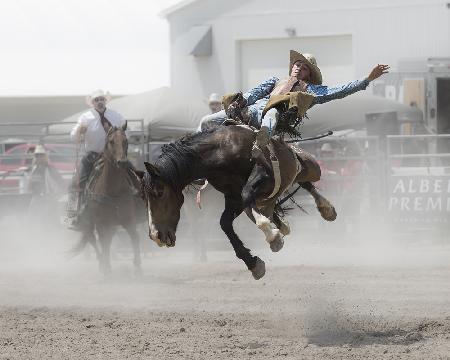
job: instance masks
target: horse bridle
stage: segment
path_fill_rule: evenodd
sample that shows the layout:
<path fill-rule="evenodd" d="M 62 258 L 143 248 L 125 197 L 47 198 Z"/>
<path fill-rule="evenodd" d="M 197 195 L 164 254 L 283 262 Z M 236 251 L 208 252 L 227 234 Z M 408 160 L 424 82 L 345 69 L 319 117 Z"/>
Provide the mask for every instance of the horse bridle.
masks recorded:
<path fill-rule="evenodd" d="M 105 146 L 108 144 L 110 136 L 111 136 L 113 132 L 115 132 L 119 130 L 122 130 L 118 127 L 110 127 L 107 133 L 106 132 L 105 142 Z M 111 162 L 114 160 L 107 156 L 105 151 L 103 151 L 102 156 L 103 157 L 105 161 Z M 128 140 L 125 134 L 125 144 L 126 142 L 125 152 L 126 158 L 128 155 Z"/>

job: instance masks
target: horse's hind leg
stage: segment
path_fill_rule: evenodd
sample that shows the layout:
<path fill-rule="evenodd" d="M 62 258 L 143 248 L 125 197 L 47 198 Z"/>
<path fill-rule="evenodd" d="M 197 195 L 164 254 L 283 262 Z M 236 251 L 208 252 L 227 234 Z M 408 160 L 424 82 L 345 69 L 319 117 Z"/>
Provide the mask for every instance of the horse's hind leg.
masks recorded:
<path fill-rule="evenodd" d="M 301 164 L 301 170 L 296 179 L 294 180 L 313 196 L 317 207 L 322 217 L 328 221 L 335 221 L 337 214 L 332 204 L 318 192 L 312 183 L 320 180 L 321 176 L 321 169 L 316 159 L 309 153 L 301 149 L 291 145 L 291 148 L 297 153 L 297 157 Z"/>
<path fill-rule="evenodd" d="M 321 215 L 323 219 L 329 221 L 333 221 L 337 218 L 337 213 L 333 205 L 323 196 L 318 192 L 313 184 L 309 182 L 300 183 L 301 186 L 312 195 L 315 201 L 317 208 Z"/>
<path fill-rule="evenodd" d="M 97 243 L 95 235 L 93 231 L 86 232 L 88 233 L 83 234 L 83 237 L 87 237 L 85 241 L 91 244 L 91 245 L 94 249 L 96 256 L 97 260 L 100 264 L 101 258 L 101 253 Z"/>
<path fill-rule="evenodd" d="M 125 227 L 126 230 L 129 236 L 130 236 L 134 257 L 133 263 L 135 268 L 135 275 L 137 276 L 142 276 L 141 262 L 140 245 L 140 241 L 138 233 L 135 227 L 135 226 L 130 225 Z"/>
<path fill-rule="evenodd" d="M 242 191 L 242 196 L 244 208 L 251 209 L 251 213 L 248 209 L 246 212 L 250 219 L 255 222 L 258 228 L 262 230 L 266 237 L 266 241 L 270 244 L 271 250 L 275 252 L 280 251 L 284 244 L 283 235 L 274 223 L 270 219 L 273 214 L 273 207 L 268 208 L 265 213 L 261 212 L 256 206 L 256 199 L 259 198 L 267 192 L 268 181 L 270 177 L 267 173 L 267 171 L 263 166 L 255 165 L 254 169 Z"/>
<path fill-rule="evenodd" d="M 265 273 L 265 263 L 258 256 L 252 256 L 250 250 L 246 248 L 236 233 L 233 228 L 233 220 L 242 213 L 242 207 L 239 201 L 228 196 L 225 196 L 225 209 L 220 218 L 220 224 L 222 229 L 230 240 L 236 255 L 239 259 L 243 260 L 247 267 L 252 273 L 253 277 L 257 280 L 263 277 Z"/>

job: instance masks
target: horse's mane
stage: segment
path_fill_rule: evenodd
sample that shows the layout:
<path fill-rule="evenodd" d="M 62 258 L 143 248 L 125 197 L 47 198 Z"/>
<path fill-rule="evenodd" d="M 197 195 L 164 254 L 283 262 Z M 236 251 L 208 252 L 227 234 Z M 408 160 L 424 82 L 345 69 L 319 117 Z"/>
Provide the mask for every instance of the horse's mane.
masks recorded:
<path fill-rule="evenodd" d="M 193 145 L 204 143 L 206 143 L 211 134 L 215 132 L 217 128 L 208 129 L 198 133 L 189 134 L 171 143 L 163 145 L 161 149 L 162 153 L 157 159 L 155 164 L 158 169 L 163 180 L 172 184 L 176 188 L 181 188 L 185 183 L 186 179 L 191 179 L 195 176 L 192 172 L 192 164 L 197 158 L 199 154 L 194 150 Z"/>

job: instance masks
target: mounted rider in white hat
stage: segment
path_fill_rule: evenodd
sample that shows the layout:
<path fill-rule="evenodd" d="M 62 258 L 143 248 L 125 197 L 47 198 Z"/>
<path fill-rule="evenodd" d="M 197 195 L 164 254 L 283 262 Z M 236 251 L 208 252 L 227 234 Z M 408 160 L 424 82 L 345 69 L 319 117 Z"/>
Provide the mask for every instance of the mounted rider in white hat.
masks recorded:
<path fill-rule="evenodd" d="M 73 187 L 78 194 L 78 214 L 68 214 L 68 218 L 75 217 L 69 220 L 69 225 L 76 229 L 84 203 L 84 192 L 87 181 L 92 171 L 95 162 L 103 151 L 105 146 L 107 123 L 114 127 L 122 127 L 125 123 L 123 116 L 117 112 L 106 107 L 107 103 L 111 98 L 109 93 L 102 90 L 97 90 L 88 95 L 86 100 L 91 109 L 80 115 L 77 123 L 71 131 L 71 137 L 79 146 L 84 139 L 85 149 L 86 153 L 81 160 L 78 175 L 78 179 L 73 178 Z"/>

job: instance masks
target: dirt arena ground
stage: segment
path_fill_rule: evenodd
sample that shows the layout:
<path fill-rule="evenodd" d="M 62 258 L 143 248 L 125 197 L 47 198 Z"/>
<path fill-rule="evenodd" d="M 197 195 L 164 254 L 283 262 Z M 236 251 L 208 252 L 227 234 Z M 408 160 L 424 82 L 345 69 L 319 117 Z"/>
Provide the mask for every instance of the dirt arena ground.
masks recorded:
<path fill-rule="evenodd" d="M 14 244 L 2 237 L 0 272 L 0 359 L 282 359 L 450 359 L 450 249 L 443 247 L 388 248 L 381 244 L 358 248 L 353 244 L 335 245 L 322 243 L 296 244 L 292 236 L 281 252 L 274 254 L 265 246 L 254 251 L 266 261 L 266 277 L 256 282 L 231 250 L 208 252 L 208 263 L 193 262 L 191 252 L 165 249 L 146 255 L 143 264 L 144 275 L 140 278 L 134 277 L 130 255 L 119 253 L 114 260 L 112 278 L 105 280 L 99 274 L 94 259 L 83 256 L 67 261 L 62 254 L 67 245 L 60 241 L 48 247 L 32 246 L 17 234 Z"/>

